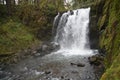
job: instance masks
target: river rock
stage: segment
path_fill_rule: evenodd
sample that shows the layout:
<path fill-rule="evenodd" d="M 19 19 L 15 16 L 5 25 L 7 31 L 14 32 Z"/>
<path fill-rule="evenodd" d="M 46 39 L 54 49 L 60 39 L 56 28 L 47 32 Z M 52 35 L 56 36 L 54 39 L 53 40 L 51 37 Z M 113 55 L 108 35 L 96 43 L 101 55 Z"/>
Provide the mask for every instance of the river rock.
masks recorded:
<path fill-rule="evenodd" d="M 39 53 L 43 52 L 45 54 L 46 53 L 47 54 L 57 50 L 60 48 L 60 45 L 56 43 L 52 42 L 50 43 L 45 43 L 41 45 L 40 49 L 37 50 L 38 54 Z"/>
<path fill-rule="evenodd" d="M 47 75 L 51 73 L 51 71 L 45 71 L 45 75 L 46 73 Z"/>
<path fill-rule="evenodd" d="M 70 14 L 73 15 L 74 15 L 74 14 L 73 10 L 70 10 Z"/>
<path fill-rule="evenodd" d="M 104 57 L 98 54 L 95 55 L 88 58 L 88 59 L 91 65 L 94 65 L 99 66 L 101 63 L 102 65 L 102 63 L 104 59 Z"/>
<path fill-rule="evenodd" d="M 35 54 L 38 52 L 36 51 L 31 52 L 34 54 Z"/>
<path fill-rule="evenodd" d="M 69 63 L 72 65 L 77 65 L 74 63 Z"/>
<path fill-rule="evenodd" d="M 60 49 L 60 45 L 58 43 L 52 42 L 51 41 L 50 46 L 51 50 L 57 51 L 56 50 Z"/>
<path fill-rule="evenodd" d="M 33 56 L 37 57 L 41 55 L 40 53 L 37 53 Z"/>
<path fill-rule="evenodd" d="M 87 79 L 90 79 L 90 76 L 87 76 Z"/>
<path fill-rule="evenodd" d="M 90 63 L 94 62 L 98 59 L 97 58 L 96 56 L 93 56 L 88 58 Z"/>
<path fill-rule="evenodd" d="M 44 45 L 46 44 L 42 45 L 41 49 L 42 51 L 46 51 L 48 49 L 48 45 Z"/>
<path fill-rule="evenodd" d="M 64 79 L 64 76 L 61 76 L 61 79 Z"/>
<path fill-rule="evenodd" d="M 84 67 L 85 65 L 86 64 L 79 63 L 78 62 L 77 67 Z"/>
<path fill-rule="evenodd" d="M 86 65 L 82 63 L 71 63 L 71 65 L 76 65 L 78 67 L 84 67 Z"/>
<path fill-rule="evenodd" d="M 15 57 L 13 60 L 13 63 L 17 63 L 18 61 L 17 57 L 16 59 Z"/>

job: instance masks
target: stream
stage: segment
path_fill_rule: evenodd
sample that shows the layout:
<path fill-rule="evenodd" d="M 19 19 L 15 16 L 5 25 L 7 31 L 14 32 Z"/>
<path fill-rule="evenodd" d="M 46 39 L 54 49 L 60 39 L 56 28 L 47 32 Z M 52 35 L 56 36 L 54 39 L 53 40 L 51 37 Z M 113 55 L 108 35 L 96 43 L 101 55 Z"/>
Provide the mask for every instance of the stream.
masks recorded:
<path fill-rule="evenodd" d="M 43 57 L 32 57 L 32 56 L 27 59 L 25 59 L 25 60 L 11 66 L 8 66 L 4 68 L 4 72 L 0 71 L 0 73 L 2 72 L 1 78 L 0 80 L 100 80 L 97 78 L 99 78 L 95 72 L 95 70 L 93 66 L 91 66 L 88 60 L 88 57 L 84 57 L 79 55 L 69 56 L 65 56 L 60 54 L 62 53 L 59 53 L 55 54 L 50 54 Z M 73 64 L 78 64 L 76 65 Z"/>

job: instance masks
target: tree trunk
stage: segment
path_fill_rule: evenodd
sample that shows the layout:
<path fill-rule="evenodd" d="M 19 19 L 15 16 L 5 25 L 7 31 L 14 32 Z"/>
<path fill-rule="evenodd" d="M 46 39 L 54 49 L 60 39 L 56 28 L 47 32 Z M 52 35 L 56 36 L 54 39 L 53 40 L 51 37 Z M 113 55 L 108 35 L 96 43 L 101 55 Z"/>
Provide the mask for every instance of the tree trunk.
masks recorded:
<path fill-rule="evenodd" d="M 7 11 L 9 11 L 7 13 L 9 17 L 11 14 L 11 10 L 12 12 L 11 7 L 11 0 L 6 0 Z"/>
<path fill-rule="evenodd" d="M 39 6 L 40 0 L 34 0 L 34 2 L 37 6 L 38 4 Z"/>
<path fill-rule="evenodd" d="M 0 0 L 0 4 L 2 4 L 2 0 Z"/>

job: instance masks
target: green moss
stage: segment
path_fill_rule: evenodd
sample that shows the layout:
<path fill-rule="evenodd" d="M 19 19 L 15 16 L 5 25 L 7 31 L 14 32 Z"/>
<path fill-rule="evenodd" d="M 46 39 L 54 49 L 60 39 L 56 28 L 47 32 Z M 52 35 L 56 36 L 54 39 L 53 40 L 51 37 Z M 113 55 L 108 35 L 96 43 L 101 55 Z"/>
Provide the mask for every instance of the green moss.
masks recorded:
<path fill-rule="evenodd" d="M 106 71 L 103 75 L 101 79 L 102 80 L 119 80 L 120 78 L 120 62 L 119 64 L 120 60 L 120 16 L 119 18 L 120 14 L 120 4 L 119 6 L 120 1 L 118 0 L 108 0 L 110 1 L 106 1 L 105 4 L 103 11 L 103 14 L 105 14 L 109 15 L 108 20 L 108 22 L 102 23 L 104 22 L 104 18 L 102 19 L 100 19 L 100 20 L 102 24 L 102 25 L 107 24 L 105 29 L 101 35 L 100 36 L 100 47 L 106 49 L 106 54 L 107 52 L 105 60 L 106 69 Z M 100 24 L 99 27 L 101 27 Z M 109 3 L 111 4 L 108 4 Z"/>
<path fill-rule="evenodd" d="M 101 21 L 98 22 L 100 22 L 99 27 L 100 25 L 100 30 L 101 28 L 105 23 L 106 19 L 106 14 L 102 16 Z"/>
<path fill-rule="evenodd" d="M 109 69 L 107 69 L 107 70 L 103 75 L 101 79 L 102 80 L 119 80 L 120 78 L 120 62 L 119 64 L 120 60 L 120 54 L 119 54 L 114 61 Z"/>
<path fill-rule="evenodd" d="M 0 55 L 8 54 L 12 54 L 16 52 L 21 49 L 23 49 L 29 47 L 31 43 L 35 43 L 37 40 L 33 35 L 29 33 L 29 28 L 27 28 L 22 24 L 18 22 L 15 22 L 11 20 L 7 22 L 6 23 L 1 25 L 0 28 Z"/>

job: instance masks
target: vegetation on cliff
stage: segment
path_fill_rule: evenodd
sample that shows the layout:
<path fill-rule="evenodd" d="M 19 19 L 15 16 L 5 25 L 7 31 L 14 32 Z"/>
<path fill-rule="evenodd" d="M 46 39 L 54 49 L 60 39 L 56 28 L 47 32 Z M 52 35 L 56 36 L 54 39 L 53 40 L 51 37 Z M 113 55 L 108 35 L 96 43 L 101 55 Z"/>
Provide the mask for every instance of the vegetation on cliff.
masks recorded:
<path fill-rule="evenodd" d="M 100 17 L 98 22 L 98 26 L 100 31 L 100 45 L 101 49 L 105 50 L 106 54 L 105 62 L 106 70 L 101 79 L 102 80 L 119 80 L 120 78 L 120 61 L 119 63 L 120 59 L 120 12 L 119 8 L 120 10 L 120 4 L 119 6 L 120 1 L 118 0 L 105 0 L 104 3 L 103 7 L 102 6 L 98 6 L 103 8 L 100 9 L 102 10 L 102 13 Z"/>

